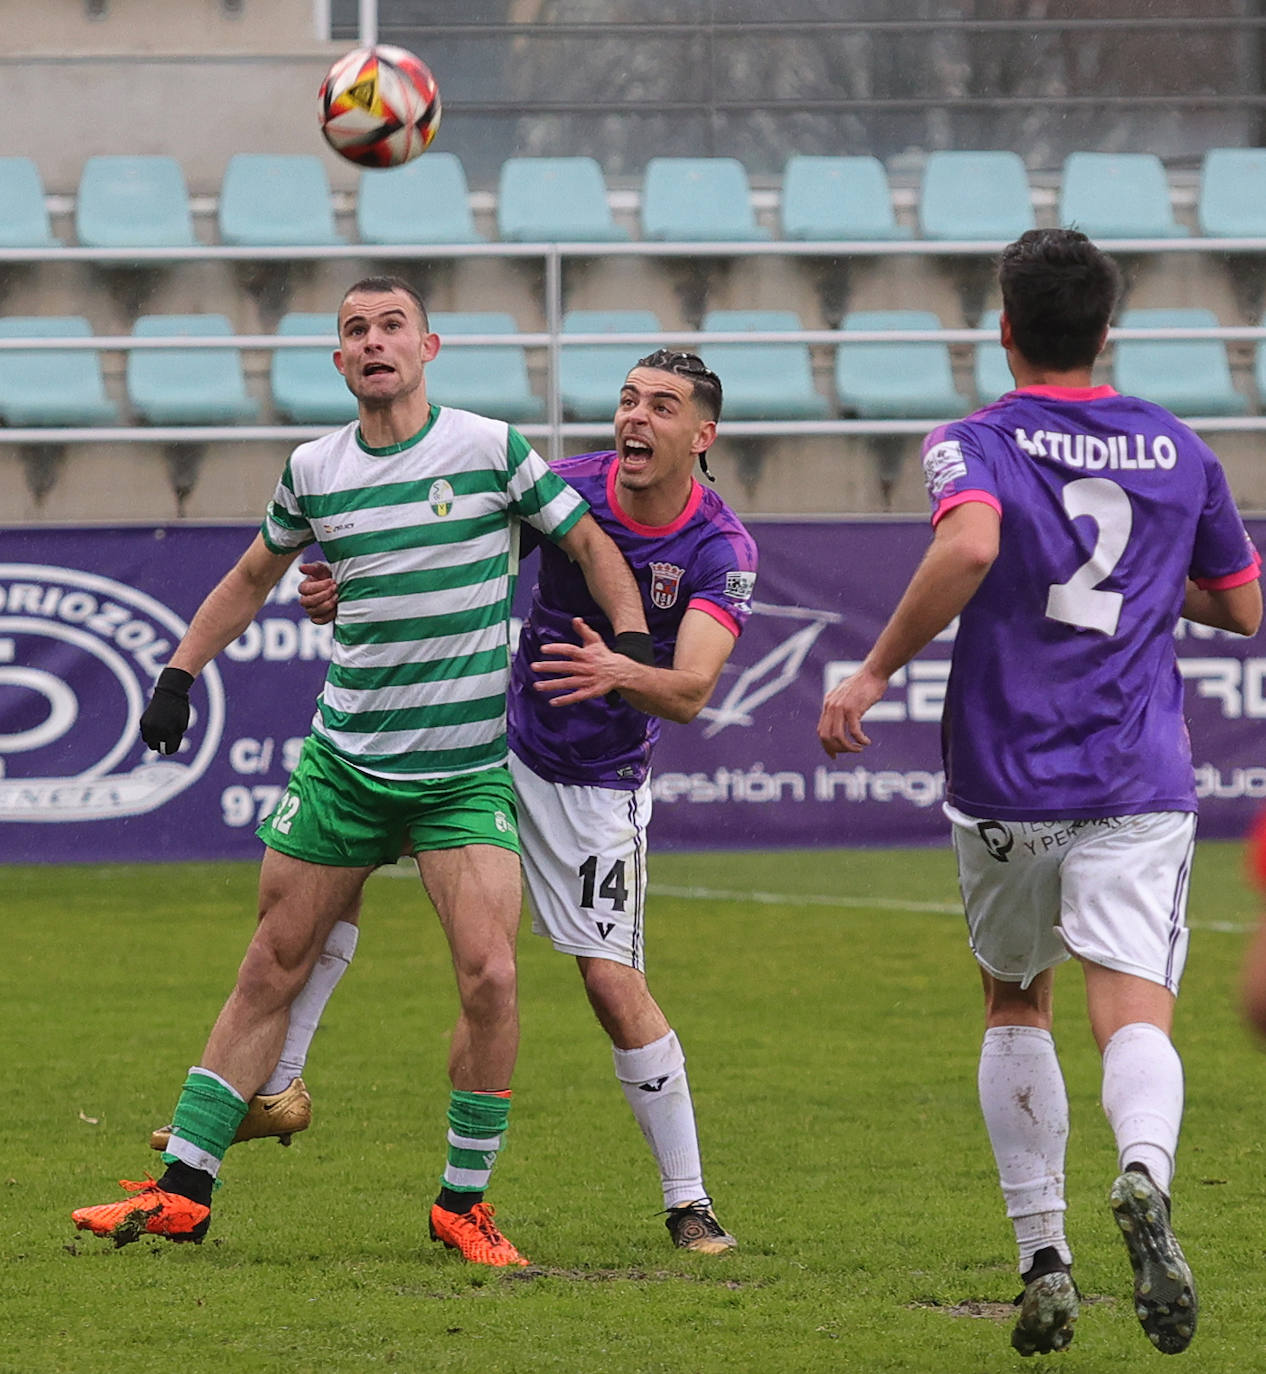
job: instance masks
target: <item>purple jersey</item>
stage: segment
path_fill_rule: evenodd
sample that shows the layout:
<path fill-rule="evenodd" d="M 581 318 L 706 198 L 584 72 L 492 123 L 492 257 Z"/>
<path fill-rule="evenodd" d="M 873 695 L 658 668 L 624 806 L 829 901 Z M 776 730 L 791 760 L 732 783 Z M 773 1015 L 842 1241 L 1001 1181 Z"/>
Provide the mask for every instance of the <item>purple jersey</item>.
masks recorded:
<path fill-rule="evenodd" d="M 600 698 L 561 708 L 549 705 L 549 695 L 534 690 L 538 679 L 529 666 L 546 642 L 576 642 L 571 618 L 580 616 L 609 643 L 613 635 L 610 623 L 591 596 L 579 567 L 554 545 L 541 544 L 539 575 L 512 669 L 508 703 L 509 746 L 538 775 L 550 782 L 634 790 L 645 780 L 661 722 L 621 700 L 612 706 Z M 737 637 L 749 615 L 757 565 L 755 543 L 737 517 L 717 494 L 695 482 L 684 510 L 669 526 L 648 528 L 621 511 L 614 491 L 618 465 L 614 451 L 583 455 L 551 464 L 554 470 L 589 502 L 592 515 L 625 555 L 641 590 L 658 667 L 671 667 L 679 624 L 687 609 L 696 608 L 714 617 Z"/>
<path fill-rule="evenodd" d="M 925 440 L 923 462 L 935 523 L 958 503 L 981 500 L 1000 511 L 999 556 L 962 614 L 953 653 L 942 729 L 948 800 L 969 815 L 1015 819 L 1088 818 L 1197 808 L 1174 638 L 1189 577 L 1208 590 L 1232 587 L 1256 578 L 1261 563 L 1238 515 L 1218 458 L 1194 433 L 1160 406 L 1102 387 L 1080 389 L 1036 386 L 1011 393 L 960 422 L 937 428 Z"/>

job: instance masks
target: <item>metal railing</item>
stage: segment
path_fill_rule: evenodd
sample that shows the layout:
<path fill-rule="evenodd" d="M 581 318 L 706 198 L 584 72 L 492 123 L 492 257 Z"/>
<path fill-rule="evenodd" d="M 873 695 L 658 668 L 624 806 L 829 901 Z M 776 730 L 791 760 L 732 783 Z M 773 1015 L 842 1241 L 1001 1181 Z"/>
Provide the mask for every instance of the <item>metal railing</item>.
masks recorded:
<path fill-rule="evenodd" d="M 202 244 L 179 248 L 0 248 L 0 266 L 65 261 L 139 267 L 201 261 L 456 260 L 490 257 L 535 260 L 543 262 L 545 331 L 444 335 L 444 348 L 517 345 L 545 351 L 546 422 L 516 425 L 528 438 L 545 441 L 551 457 L 561 456 L 564 439 L 593 437 L 609 432 L 610 421 L 564 421 L 559 388 L 560 355 L 563 347 L 630 345 L 631 350 L 670 344 L 700 348 L 721 343 L 798 343 L 808 345 L 923 342 L 968 345 L 995 342 L 998 334 L 993 329 L 718 331 L 666 328 L 655 333 L 563 333 L 562 273 L 567 260 L 631 256 L 658 259 L 782 257 L 821 259 L 997 256 L 1006 242 L 910 240 L 863 241 L 653 242 L 605 243 L 490 243 L 431 246 L 351 244 L 279 247 Z M 217 426 L 0 427 L 0 443 L 216 442 L 273 440 L 299 442 L 329 432 L 331 425 L 242 424 Z M 195 349 L 272 350 L 336 346 L 336 339 L 320 335 L 247 334 L 231 336 L 178 336 L 0 337 L 0 351 Z M 828 435 L 866 436 L 924 434 L 937 420 L 831 419 L 827 420 L 725 421 L 726 436 L 755 438 Z M 1112 253 L 1199 253 L 1266 256 L 1266 238 L 1183 238 L 1117 239 L 1104 244 Z M 1109 341 L 1206 339 L 1255 344 L 1266 341 L 1266 326 L 1221 326 L 1206 328 L 1123 328 L 1110 330 Z M 1266 415 L 1182 417 L 1192 427 L 1205 432 L 1266 431 Z"/>

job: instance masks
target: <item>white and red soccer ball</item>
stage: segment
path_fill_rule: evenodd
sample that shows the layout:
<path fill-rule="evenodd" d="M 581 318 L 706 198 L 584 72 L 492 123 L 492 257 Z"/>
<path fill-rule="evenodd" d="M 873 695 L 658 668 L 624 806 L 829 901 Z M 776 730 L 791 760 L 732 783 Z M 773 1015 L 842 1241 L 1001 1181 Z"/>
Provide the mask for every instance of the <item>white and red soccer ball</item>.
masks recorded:
<path fill-rule="evenodd" d="M 324 78 L 319 93 L 319 125 L 326 140 L 336 152 L 358 165 L 379 168 L 396 167 L 422 154 L 432 142 L 441 120 L 441 99 L 435 79 L 424 63 L 414 54 L 397 46 L 384 45 L 352 51 L 334 63 Z"/>

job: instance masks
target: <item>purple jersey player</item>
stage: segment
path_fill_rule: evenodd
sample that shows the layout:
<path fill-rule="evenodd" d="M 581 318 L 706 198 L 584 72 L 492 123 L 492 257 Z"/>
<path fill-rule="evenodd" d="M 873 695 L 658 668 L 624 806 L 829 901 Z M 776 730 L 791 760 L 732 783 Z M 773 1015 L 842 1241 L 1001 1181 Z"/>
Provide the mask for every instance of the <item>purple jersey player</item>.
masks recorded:
<path fill-rule="evenodd" d="M 747 617 L 756 576 L 756 546 L 721 498 L 694 480 L 693 467 L 713 441 L 721 400 L 720 381 L 693 355 L 662 350 L 641 360 L 623 384 L 615 418 L 616 450 L 568 459 L 555 468 L 588 502 L 595 518 L 623 552 L 641 589 L 653 648 L 653 664 L 640 663 L 606 648 L 610 627 L 569 564 L 542 544 L 539 576 L 516 656 L 509 698 L 511 769 L 518 795 L 524 872 L 536 930 L 577 961 L 592 1008 L 612 1041 L 615 1073 L 658 1164 L 668 1227 L 676 1245 L 707 1254 L 721 1254 L 736 1243 L 717 1221 L 703 1182 L 692 1101 L 680 1042 L 648 989 L 643 959 L 647 824 L 651 808 L 649 767 L 661 717 L 689 722 L 706 703 Z M 594 686 L 614 695 L 594 698 Z"/>
<path fill-rule="evenodd" d="M 624 554 L 642 588 L 656 665 L 671 666 L 682 618 L 692 609 L 712 618 L 735 640 L 749 615 L 756 563 L 754 541 L 718 494 L 694 481 L 683 510 L 663 528 L 641 524 L 620 506 L 618 453 L 607 450 L 553 463 L 554 471 L 587 500 L 591 513 Z M 648 777 L 651 753 L 660 733 L 660 720 L 623 700 L 588 699 L 560 712 L 549 698 L 534 690 L 540 679 L 530 666 L 542 658 L 543 645 L 574 639 L 573 622 L 579 616 L 602 638 L 612 638 L 610 626 L 586 587 L 576 565 L 539 540 L 541 551 L 539 576 L 513 668 L 509 705 L 509 735 L 512 752 L 541 778 L 554 782 L 636 791 Z"/>
<path fill-rule="evenodd" d="M 1102 1104 L 1117 1141 L 1120 1171 L 1108 1195 L 1134 1270 L 1134 1308 L 1150 1341 L 1165 1354 L 1185 1350 L 1197 1325 L 1196 1286 L 1170 1223 L 1170 1193 L 1183 1101 L 1183 1071 L 1169 1034 L 1187 943 L 1185 909 L 1197 805 L 1173 633 L 1180 617 L 1249 636 L 1261 620 L 1260 568 L 1216 457 L 1187 427 L 1156 405 L 1090 383 L 1119 292 L 1118 269 L 1084 235 L 1070 230 L 1037 230 L 1007 247 L 1001 259 L 1001 337 L 1017 389 L 965 420 L 933 430 L 923 450 L 935 532 L 930 550 L 859 671 L 826 695 L 818 734 L 829 755 L 869 745 L 860 720 L 895 672 L 960 615 L 942 724 L 948 804 L 972 947 L 985 985 L 986 1024 L 978 1087 L 1025 1284 L 1011 1344 L 1025 1356 L 1065 1347 L 1079 1307 L 1064 1228 L 1063 1179 L 1069 1108 L 1051 1034 L 1053 966 L 1071 956 L 1083 965 L 1090 1022 L 1103 1058 Z"/>
<path fill-rule="evenodd" d="M 615 1073 L 659 1167 L 667 1227 L 677 1247 L 715 1256 L 737 1244 L 717 1220 L 704 1185 L 693 1108 L 681 1045 L 648 988 L 643 968 L 646 832 L 651 806 L 649 764 L 661 717 L 687 723 L 706 704 L 748 615 L 756 574 L 756 546 L 731 509 L 692 475 L 714 438 L 722 400 L 720 380 L 693 354 L 660 350 L 639 361 L 622 386 L 615 418 L 616 449 L 562 461 L 555 469 L 582 495 L 632 567 L 642 593 L 650 635 L 615 635 L 572 563 L 542 544 L 539 577 L 513 669 L 508 698 L 510 764 L 519 800 L 519 834 L 535 929 L 577 960 L 589 1001 L 612 1042 Z M 294 1017 L 283 1058 L 301 1068 L 328 991 L 313 987 L 302 1025 Z M 334 617 L 338 591 L 326 570 L 302 584 L 300 602 L 318 622 Z M 582 1157 L 586 1142 L 567 1140 L 568 1151 Z"/>

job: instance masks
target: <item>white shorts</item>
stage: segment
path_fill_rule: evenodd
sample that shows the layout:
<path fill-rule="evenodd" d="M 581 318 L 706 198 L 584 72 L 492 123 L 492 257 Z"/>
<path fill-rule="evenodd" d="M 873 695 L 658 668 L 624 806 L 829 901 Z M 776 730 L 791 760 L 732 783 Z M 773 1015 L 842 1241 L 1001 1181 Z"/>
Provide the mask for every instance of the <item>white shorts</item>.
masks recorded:
<path fill-rule="evenodd" d="M 1071 956 L 1149 980 L 1177 993 L 1187 953 L 1186 906 L 1197 818 L 1190 812 L 1160 812 L 1093 820 L 1001 821 L 969 816 L 946 804 L 943 809 L 950 820 L 972 951 L 982 967 L 998 979 L 1028 986 L 1037 974 Z"/>
<path fill-rule="evenodd" d="M 649 777 L 636 791 L 552 783 L 541 778 L 511 752 L 510 767 L 519 801 L 519 828 L 525 885 L 533 912 L 533 931 L 550 939 L 557 950 L 571 955 L 608 959 L 639 970 L 644 970 L 644 919 L 646 875 L 646 830 L 652 808 Z"/>

